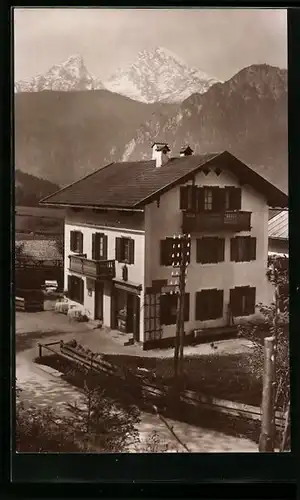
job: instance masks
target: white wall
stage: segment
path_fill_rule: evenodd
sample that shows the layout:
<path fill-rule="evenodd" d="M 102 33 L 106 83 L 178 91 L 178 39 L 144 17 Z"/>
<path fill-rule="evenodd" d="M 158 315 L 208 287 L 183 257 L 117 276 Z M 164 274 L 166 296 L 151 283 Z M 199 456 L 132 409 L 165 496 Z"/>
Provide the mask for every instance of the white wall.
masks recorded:
<path fill-rule="evenodd" d="M 92 234 L 97 231 L 100 231 L 107 235 L 107 256 L 108 260 L 115 259 L 115 246 L 116 238 L 121 236 L 133 238 L 135 242 L 134 264 L 127 264 L 128 272 L 128 282 L 137 285 L 144 285 L 144 260 L 145 244 L 144 229 L 128 229 L 129 224 L 140 228 L 143 227 L 143 214 L 138 214 L 138 216 L 123 216 L 119 214 L 99 215 L 87 210 L 80 212 L 67 212 L 65 223 L 65 290 L 67 287 L 67 278 L 69 265 L 70 245 L 70 232 L 77 230 L 83 232 L 83 253 L 86 254 L 88 259 L 92 259 Z M 108 282 L 104 285 L 103 316 L 104 324 L 110 326 L 111 317 L 110 308 L 110 286 Z M 85 294 L 84 297 L 84 305 L 89 311 L 91 318 L 94 318 L 95 311 L 94 307 L 95 299 L 94 289 L 90 297 L 86 288 L 86 278 L 78 274 L 84 281 Z M 122 281 L 122 269 L 125 264 L 115 261 L 116 279 Z M 144 319 L 143 318 L 143 289 L 141 295 L 140 327 L 141 341 L 142 341 Z M 103 225 L 103 219 L 110 223 L 112 226 Z M 120 227 L 122 225 L 128 227 Z"/>
<path fill-rule="evenodd" d="M 226 324 L 227 318 L 227 305 L 229 301 L 229 290 L 234 287 L 248 285 L 256 287 L 256 302 L 269 303 L 269 297 L 266 274 L 268 245 L 267 225 L 268 221 L 268 208 L 264 198 L 248 186 L 243 186 L 242 191 L 242 203 L 241 210 L 251 211 L 251 232 L 238 232 L 239 235 L 250 235 L 257 238 L 256 260 L 249 262 L 230 262 L 230 239 L 235 234 L 228 231 L 222 233 L 192 233 L 191 260 L 188 271 L 186 291 L 190 293 L 190 321 L 186 323 L 186 332 L 195 328 L 221 326 Z M 152 280 L 165 279 L 171 280 L 172 267 L 160 266 L 160 240 L 181 233 L 182 214 L 179 207 L 180 195 L 180 188 L 178 185 L 161 197 L 159 208 L 155 201 L 145 208 L 145 221 L 146 235 L 145 246 L 146 250 L 145 277 L 145 286 L 151 286 Z M 222 319 L 199 322 L 195 320 L 195 304 L 196 290 L 215 288 L 224 289 L 224 314 Z M 196 263 L 196 238 L 207 235 L 225 236 L 225 262 L 216 264 L 202 264 Z M 195 181 L 196 185 L 217 185 L 221 187 L 226 185 L 239 186 L 238 180 L 229 172 L 223 171 L 218 177 L 213 171 L 206 176 L 201 172 L 196 175 Z M 175 326 L 163 326 L 163 337 L 173 336 Z M 250 319 L 249 315 L 246 319 Z"/>

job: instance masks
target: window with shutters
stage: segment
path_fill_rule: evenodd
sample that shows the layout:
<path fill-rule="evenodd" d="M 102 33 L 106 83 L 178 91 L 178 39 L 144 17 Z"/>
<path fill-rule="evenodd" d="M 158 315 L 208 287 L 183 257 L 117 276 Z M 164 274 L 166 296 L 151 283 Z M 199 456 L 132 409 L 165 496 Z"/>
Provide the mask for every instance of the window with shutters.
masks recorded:
<path fill-rule="evenodd" d="M 161 325 L 172 325 L 176 324 L 177 314 L 177 308 L 178 294 L 162 294 L 160 297 L 160 321 Z M 184 300 L 184 321 L 189 321 L 189 293 L 186 293 Z"/>
<path fill-rule="evenodd" d="M 240 210 L 241 208 L 241 188 L 226 186 L 225 189 L 225 209 L 228 210 Z"/>
<path fill-rule="evenodd" d="M 236 287 L 230 290 L 230 305 L 231 313 L 235 316 L 245 316 L 250 315 L 255 313 L 256 295 L 256 291 L 255 287 L 245 286 L 240 287 Z"/>
<path fill-rule="evenodd" d="M 70 250 L 73 252 L 82 254 L 83 252 L 83 233 L 79 231 L 71 231 L 70 234 Z"/>
<path fill-rule="evenodd" d="M 134 264 L 134 239 L 130 238 L 122 237 L 117 237 L 116 240 L 116 259 L 118 262 L 130 264 Z"/>
<path fill-rule="evenodd" d="M 202 290 L 196 293 L 196 306 L 195 319 L 202 321 L 221 318 L 223 315 L 223 298 L 224 294 L 223 290 L 213 289 L 206 290 Z"/>
<path fill-rule="evenodd" d="M 92 259 L 95 260 L 106 260 L 107 258 L 107 239 L 108 241 L 107 235 L 106 235 L 102 233 L 94 233 L 92 236 Z"/>
<path fill-rule="evenodd" d="M 68 297 L 72 300 L 73 300 L 82 304 L 84 303 L 84 280 L 78 277 L 69 274 L 68 279 Z"/>
<path fill-rule="evenodd" d="M 205 263 L 216 263 L 224 261 L 225 249 L 225 239 L 217 237 L 204 237 L 197 239 L 196 256 L 196 262 L 204 264 Z"/>
<path fill-rule="evenodd" d="M 195 212 L 197 209 L 197 199 L 198 187 L 194 185 L 188 185 L 186 186 L 181 186 L 180 189 L 180 209 Z"/>
<path fill-rule="evenodd" d="M 176 261 L 177 257 L 177 253 L 179 252 L 181 253 L 181 249 L 176 251 L 173 246 L 175 243 L 179 244 L 180 240 L 172 238 L 167 238 L 165 239 L 160 241 L 160 265 L 165 266 L 172 266 L 173 262 Z M 186 258 L 187 262 L 190 262 L 190 255 L 191 253 L 189 248 L 189 252 L 190 253 L 186 254 Z"/>
<path fill-rule="evenodd" d="M 248 236 L 239 236 L 231 239 L 231 261 L 242 262 L 256 260 L 256 238 Z"/>

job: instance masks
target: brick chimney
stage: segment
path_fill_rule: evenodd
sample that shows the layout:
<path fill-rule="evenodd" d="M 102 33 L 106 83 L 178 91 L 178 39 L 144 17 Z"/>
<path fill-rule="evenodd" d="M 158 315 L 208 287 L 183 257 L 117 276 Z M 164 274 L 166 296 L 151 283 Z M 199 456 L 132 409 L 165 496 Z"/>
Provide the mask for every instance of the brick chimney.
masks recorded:
<path fill-rule="evenodd" d="M 191 149 L 189 145 L 185 145 L 187 146 L 183 146 L 180 150 L 180 157 L 182 157 L 189 156 L 193 154 L 193 150 Z"/>
<path fill-rule="evenodd" d="M 162 143 L 156 142 L 152 144 L 152 159 L 156 161 L 156 168 L 160 168 L 163 165 L 167 163 L 169 159 L 168 154 L 170 152 L 170 148 L 169 148 L 167 143 Z"/>

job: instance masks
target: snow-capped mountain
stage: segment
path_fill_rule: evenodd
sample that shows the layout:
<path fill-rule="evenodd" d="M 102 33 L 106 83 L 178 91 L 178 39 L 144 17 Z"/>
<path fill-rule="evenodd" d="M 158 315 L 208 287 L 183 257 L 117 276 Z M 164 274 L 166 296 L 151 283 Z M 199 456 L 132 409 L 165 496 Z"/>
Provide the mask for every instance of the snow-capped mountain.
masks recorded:
<path fill-rule="evenodd" d="M 59 91 L 82 90 L 90 90 L 103 89 L 104 87 L 101 81 L 97 78 L 91 75 L 87 69 L 81 55 L 76 54 L 71 56 L 65 61 L 60 64 L 57 64 L 51 67 L 45 74 L 39 75 L 25 81 L 20 81 L 15 83 L 15 92 L 35 92 L 47 90 Z"/>
<path fill-rule="evenodd" d="M 104 82 L 105 87 L 109 90 L 142 102 L 151 103 L 159 101 L 166 102 L 180 102 L 194 93 L 204 93 L 215 83 L 220 82 L 215 78 L 210 76 L 196 68 L 190 67 L 178 56 L 167 49 L 159 47 L 151 51 L 145 50 L 139 52 L 136 61 L 125 69 L 119 69 L 114 75 Z"/>

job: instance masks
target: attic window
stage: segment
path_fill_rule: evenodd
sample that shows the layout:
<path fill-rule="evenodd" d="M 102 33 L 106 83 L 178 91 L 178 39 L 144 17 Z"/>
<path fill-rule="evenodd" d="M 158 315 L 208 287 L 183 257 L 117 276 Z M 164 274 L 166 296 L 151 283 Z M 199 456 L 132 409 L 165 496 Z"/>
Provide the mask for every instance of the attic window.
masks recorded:
<path fill-rule="evenodd" d="M 222 171 L 218 166 L 215 170 L 216 175 L 219 176 L 221 173 Z"/>
<path fill-rule="evenodd" d="M 208 167 L 204 167 L 202 170 L 205 175 L 209 175 L 207 174 L 211 171 L 210 170 Z"/>

